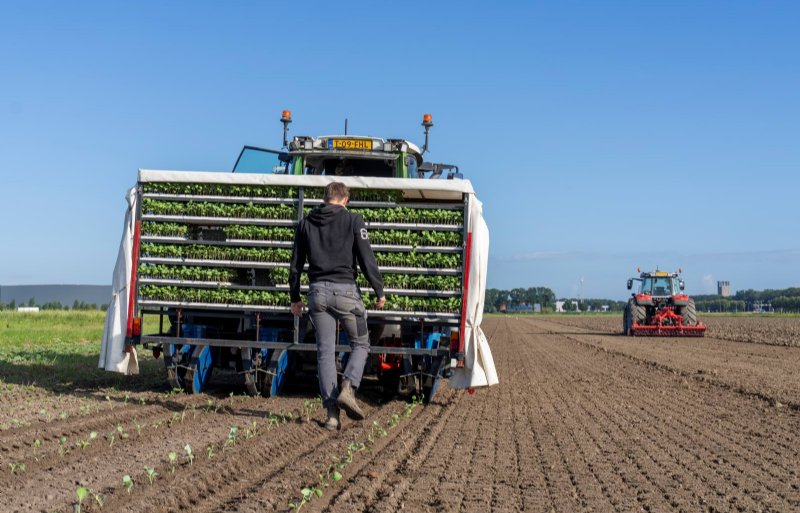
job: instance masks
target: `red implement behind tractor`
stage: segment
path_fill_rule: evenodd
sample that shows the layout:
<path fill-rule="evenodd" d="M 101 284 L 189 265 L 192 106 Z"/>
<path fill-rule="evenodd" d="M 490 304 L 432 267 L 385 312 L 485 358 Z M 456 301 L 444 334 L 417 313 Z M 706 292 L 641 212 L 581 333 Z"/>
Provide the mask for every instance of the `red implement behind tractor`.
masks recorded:
<path fill-rule="evenodd" d="M 679 273 L 671 273 L 657 270 L 653 272 L 642 272 L 639 278 L 628 279 L 627 288 L 632 289 L 634 280 L 640 281 L 641 285 L 638 293 L 632 294 L 624 311 L 623 326 L 625 334 L 632 336 L 704 336 L 707 327 L 697 320 L 697 314 L 693 299 L 683 293 L 684 283 L 679 277 Z"/>

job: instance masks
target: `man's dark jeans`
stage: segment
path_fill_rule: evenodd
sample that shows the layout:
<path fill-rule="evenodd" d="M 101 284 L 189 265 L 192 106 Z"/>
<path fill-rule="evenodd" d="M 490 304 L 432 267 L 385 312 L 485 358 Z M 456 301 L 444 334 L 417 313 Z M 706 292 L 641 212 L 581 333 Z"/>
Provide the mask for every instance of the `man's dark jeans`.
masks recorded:
<path fill-rule="evenodd" d="M 352 349 L 344 373 L 344 379 L 349 380 L 355 389 L 359 386 L 369 350 L 369 342 L 366 311 L 360 295 L 360 291 L 355 284 L 347 284 L 324 281 L 310 283 L 308 298 L 309 316 L 316 332 L 318 370 L 320 390 L 323 403 L 327 405 L 336 399 L 338 393 L 335 355 L 336 332 L 337 320 L 341 322 L 341 326 L 348 334 Z"/>

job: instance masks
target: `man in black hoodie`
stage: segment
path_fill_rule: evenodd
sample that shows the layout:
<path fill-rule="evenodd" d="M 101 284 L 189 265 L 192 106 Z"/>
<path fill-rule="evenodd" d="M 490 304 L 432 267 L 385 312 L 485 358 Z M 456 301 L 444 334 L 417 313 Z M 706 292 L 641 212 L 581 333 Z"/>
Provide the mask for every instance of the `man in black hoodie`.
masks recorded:
<path fill-rule="evenodd" d="M 339 406 L 352 418 L 360 420 L 365 417 L 354 396 L 354 390 L 359 386 L 369 349 L 369 341 L 365 307 L 362 301 L 360 290 L 355 281 L 359 266 L 377 295 L 376 308 L 382 308 L 385 303 L 382 280 L 369 240 L 364 220 L 360 215 L 349 212 L 345 207 L 349 199 L 349 191 L 343 183 L 333 182 L 325 187 L 324 204 L 316 208 L 298 224 L 295 238 L 289 276 L 292 313 L 301 317 L 304 306 L 300 294 L 300 277 L 307 260 L 309 280 L 309 316 L 316 332 L 319 382 L 322 399 L 327 409 L 326 429 L 339 428 Z M 343 377 L 341 388 L 337 391 L 337 377 L 335 360 L 336 322 L 341 322 L 349 337 L 352 349 Z"/>

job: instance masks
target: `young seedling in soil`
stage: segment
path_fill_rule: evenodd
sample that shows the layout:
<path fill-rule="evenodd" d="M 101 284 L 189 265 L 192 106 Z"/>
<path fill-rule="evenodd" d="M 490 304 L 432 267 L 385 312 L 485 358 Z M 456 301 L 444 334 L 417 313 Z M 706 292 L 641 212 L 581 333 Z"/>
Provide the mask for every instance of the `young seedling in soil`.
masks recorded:
<path fill-rule="evenodd" d="M 145 470 L 149 481 L 151 485 L 152 485 L 156 477 L 159 475 L 153 467 L 145 467 Z"/>
<path fill-rule="evenodd" d="M 184 447 L 184 451 L 186 454 L 190 464 L 191 465 L 193 464 L 194 456 L 192 448 L 188 443 Z"/>
<path fill-rule="evenodd" d="M 301 417 L 305 419 L 306 422 L 310 422 L 311 416 L 321 405 L 321 397 L 318 397 L 314 399 L 308 399 L 304 400 L 302 409 L 301 410 Z"/>
<path fill-rule="evenodd" d="M 98 508 L 101 509 L 103 508 L 105 501 L 104 497 L 98 493 L 96 493 L 92 491 L 92 495 L 95 501 L 98 505 Z"/>
<path fill-rule="evenodd" d="M 277 426 L 279 423 L 279 417 L 274 414 L 270 413 L 269 417 L 267 418 L 268 422 L 268 431 L 272 429 L 273 426 Z"/>
<path fill-rule="evenodd" d="M 252 438 L 257 435 L 257 423 L 256 421 L 252 421 L 250 425 L 250 426 L 245 428 L 245 438 L 248 439 Z"/>
<path fill-rule="evenodd" d="M 235 445 L 238 437 L 238 427 L 233 424 L 230 428 L 228 436 L 224 446 L 223 447 L 223 451 L 227 445 Z"/>
<path fill-rule="evenodd" d="M 78 502 L 75 508 L 75 513 L 80 513 L 83 502 L 89 495 L 89 490 L 84 487 L 78 487 L 76 490 L 76 494 Z"/>
<path fill-rule="evenodd" d="M 60 444 L 59 449 L 59 453 L 60 457 L 63 457 L 70 452 L 70 449 L 66 446 L 67 438 L 63 436 L 62 436 L 59 441 Z"/>
<path fill-rule="evenodd" d="M 322 489 L 329 487 L 331 483 L 331 481 L 336 482 L 342 479 L 342 474 L 336 470 L 334 464 L 329 465 L 327 469 L 319 474 L 319 487 Z"/>
<path fill-rule="evenodd" d="M 177 463 L 177 453 L 173 451 L 168 453 L 168 459 L 170 466 L 170 473 L 174 473 Z"/>
<path fill-rule="evenodd" d="M 128 433 L 125 432 L 124 429 L 121 424 L 117 424 L 116 429 L 117 434 L 120 440 L 124 440 L 128 438 L 129 437 Z"/>
<path fill-rule="evenodd" d="M 321 489 L 313 487 L 305 487 L 300 492 L 300 497 L 299 501 L 291 501 L 288 503 L 288 507 L 296 512 L 300 511 L 303 506 L 311 501 L 314 497 L 320 497 L 324 494 Z"/>
<path fill-rule="evenodd" d="M 209 443 L 206 448 L 207 458 L 207 459 L 211 459 L 213 456 L 214 451 L 214 447 L 213 443 Z"/>
<path fill-rule="evenodd" d="M 376 433 L 382 438 L 387 436 L 388 434 L 385 428 L 382 427 L 377 421 L 373 421 L 373 426 L 372 426 Z"/>
<path fill-rule="evenodd" d="M 137 432 L 137 436 L 140 436 L 142 427 L 141 424 L 139 424 L 137 419 L 134 419 L 134 424 L 136 428 Z"/>
<path fill-rule="evenodd" d="M 21 463 L 15 463 L 11 462 L 13 463 L 9 463 L 9 466 L 12 474 L 17 473 L 25 473 L 26 469 L 25 464 L 20 462 Z"/>
<path fill-rule="evenodd" d="M 145 406 L 146 404 L 146 400 L 144 398 L 140 398 L 139 401 L 139 403 L 141 406 Z"/>
<path fill-rule="evenodd" d="M 34 460 L 38 462 L 39 460 L 38 454 L 37 452 L 38 450 L 41 446 L 41 440 L 39 439 L 35 439 L 33 443 L 33 454 Z"/>
<path fill-rule="evenodd" d="M 79 442 L 81 444 L 81 448 L 82 450 L 89 446 L 91 442 L 92 441 L 97 438 L 98 435 L 97 432 L 90 432 L 89 436 L 87 440 L 83 440 Z"/>
<path fill-rule="evenodd" d="M 125 393 L 123 402 L 126 406 L 128 404 L 130 397 L 128 393 Z"/>
<path fill-rule="evenodd" d="M 124 475 L 122 479 L 122 483 L 123 485 L 126 489 L 128 493 L 129 495 L 134 485 L 134 482 L 130 475 Z"/>

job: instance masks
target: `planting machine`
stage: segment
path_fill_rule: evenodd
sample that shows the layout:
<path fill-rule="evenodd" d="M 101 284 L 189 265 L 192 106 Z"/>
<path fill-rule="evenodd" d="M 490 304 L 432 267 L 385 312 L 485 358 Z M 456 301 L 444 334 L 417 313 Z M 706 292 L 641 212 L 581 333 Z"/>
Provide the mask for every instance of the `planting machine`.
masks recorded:
<path fill-rule="evenodd" d="M 634 281 L 641 281 L 638 293 L 632 294 L 624 311 L 623 326 L 625 334 L 632 336 L 704 336 L 707 327 L 698 321 L 694 300 L 684 293 L 684 282 L 679 277 L 679 273 L 671 273 L 657 270 L 653 272 L 641 272 L 640 277 L 629 279 L 626 286 L 631 291 Z"/>
<path fill-rule="evenodd" d="M 296 222 L 320 203 L 324 186 L 333 180 L 345 182 L 351 189 L 350 209 L 363 215 L 385 284 L 386 306 L 380 310 L 369 310 L 374 298 L 365 297 L 372 348 L 366 370 L 387 394 L 417 393 L 430 400 L 449 368 L 463 366 L 466 308 L 469 286 L 471 245 L 470 212 L 475 193 L 454 165 L 425 163 L 431 117 L 424 116 L 425 144 L 422 149 L 406 140 L 351 136 L 287 137 L 291 114 L 283 111 L 283 151 L 244 146 L 231 173 L 220 173 L 140 170 L 136 193 L 126 348 L 142 346 L 163 357 L 168 383 L 192 393 L 201 393 L 216 368 L 238 371 L 250 394 L 277 395 L 288 380 L 305 376 L 315 383 L 316 348 L 313 328 L 305 315 L 298 320 L 289 313 L 288 270 Z M 342 331 L 337 348 L 341 365 L 350 351 L 346 333 Z M 367 292 L 367 282 L 360 274 L 357 282 Z M 143 333 L 142 324 L 152 326 L 153 333 Z"/>

